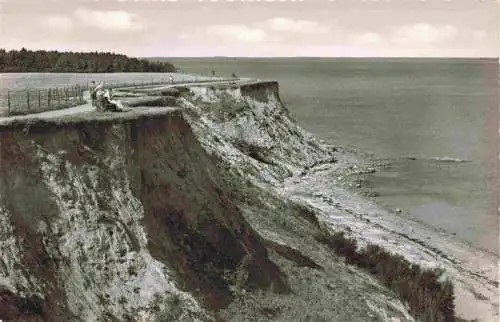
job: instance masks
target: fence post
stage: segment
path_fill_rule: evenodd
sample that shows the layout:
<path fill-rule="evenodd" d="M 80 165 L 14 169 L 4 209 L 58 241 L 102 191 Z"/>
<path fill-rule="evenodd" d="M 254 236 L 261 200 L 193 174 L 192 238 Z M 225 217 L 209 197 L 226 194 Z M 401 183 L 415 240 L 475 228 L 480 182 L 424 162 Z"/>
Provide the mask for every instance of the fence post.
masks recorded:
<path fill-rule="evenodd" d="M 48 90 L 48 96 L 47 101 L 48 109 L 50 109 L 51 92 L 51 91 L 50 87 Z"/>
<path fill-rule="evenodd" d="M 39 89 L 38 91 L 38 107 L 40 110 L 41 106 L 41 93 Z"/>
<path fill-rule="evenodd" d="M 30 104 L 29 93 L 29 89 L 27 89 L 27 107 L 29 111 L 30 109 Z"/>
<path fill-rule="evenodd" d="M 10 115 L 11 111 L 10 96 L 10 92 L 8 89 L 7 94 L 7 98 L 8 112 Z"/>

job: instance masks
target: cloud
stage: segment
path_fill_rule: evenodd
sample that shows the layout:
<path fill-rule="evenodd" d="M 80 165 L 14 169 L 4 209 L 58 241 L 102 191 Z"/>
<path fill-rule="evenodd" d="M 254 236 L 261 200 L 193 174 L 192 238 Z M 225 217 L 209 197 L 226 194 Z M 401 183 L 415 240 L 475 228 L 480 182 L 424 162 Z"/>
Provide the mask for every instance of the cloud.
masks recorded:
<path fill-rule="evenodd" d="M 393 39 L 395 43 L 402 44 L 419 44 L 417 43 L 431 44 L 445 42 L 454 40 L 457 35 L 457 28 L 450 25 L 438 25 L 438 26 L 425 23 L 418 23 L 414 24 L 401 26 L 395 29 L 392 39 Z"/>
<path fill-rule="evenodd" d="M 355 35 L 351 37 L 352 42 L 357 44 L 364 45 L 369 45 L 378 44 L 381 42 L 382 38 L 379 33 L 370 32 L 366 32 L 361 34 Z"/>
<path fill-rule="evenodd" d="M 306 33 L 326 33 L 329 29 L 325 26 L 317 22 L 304 20 L 295 20 L 288 18 L 280 17 L 276 17 L 266 21 L 265 24 L 270 30 L 280 32 Z"/>
<path fill-rule="evenodd" d="M 123 11 L 98 11 L 79 8 L 73 14 L 76 19 L 82 24 L 86 26 L 100 29 L 106 31 L 137 31 L 143 28 L 142 24 L 137 21 L 137 16 L 133 14 Z"/>
<path fill-rule="evenodd" d="M 43 18 L 43 23 L 49 27 L 49 28 L 60 31 L 66 31 L 70 30 L 73 26 L 72 18 L 71 20 L 68 16 L 60 15 L 50 15 Z"/>
<path fill-rule="evenodd" d="M 305 34 L 308 37 L 306 42 L 311 42 L 314 35 L 322 34 L 328 31 L 327 27 L 317 22 L 304 20 L 295 20 L 288 18 L 280 17 L 276 17 L 271 19 L 258 21 L 250 24 L 224 24 L 210 25 L 204 28 L 199 28 L 188 34 L 184 33 L 182 37 L 177 38 L 182 40 L 191 39 L 203 39 L 207 36 L 215 36 L 220 40 L 234 42 L 242 44 L 255 43 L 260 43 L 266 41 L 269 43 L 278 43 L 289 40 L 292 37 L 294 42 L 303 42 L 304 39 L 296 38 L 296 35 L 300 35 L 304 38 Z M 324 35 L 320 37 L 323 39 Z"/>
<path fill-rule="evenodd" d="M 266 39 L 266 33 L 262 29 L 258 28 L 253 28 L 245 25 L 235 24 L 230 24 L 226 25 L 213 25 L 209 26 L 205 29 L 207 33 L 213 35 L 220 36 L 229 40 L 234 40 L 239 42 L 252 43 L 257 43 L 262 41 Z"/>

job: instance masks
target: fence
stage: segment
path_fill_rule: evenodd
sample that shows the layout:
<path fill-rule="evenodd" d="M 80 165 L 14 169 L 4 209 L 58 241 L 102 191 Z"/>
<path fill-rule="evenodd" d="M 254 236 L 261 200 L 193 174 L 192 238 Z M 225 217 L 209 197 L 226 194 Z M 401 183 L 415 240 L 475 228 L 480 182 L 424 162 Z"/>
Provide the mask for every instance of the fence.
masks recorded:
<path fill-rule="evenodd" d="M 80 105 L 85 103 L 84 94 L 85 89 L 80 86 L 76 86 L 72 87 L 55 88 L 43 89 L 31 89 L 12 91 L 7 91 L 7 101 L 8 115 L 20 115 L 40 112 L 60 109 Z"/>
<path fill-rule="evenodd" d="M 61 109 L 85 104 L 88 98 L 85 94 L 88 90 L 90 85 L 87 81 L 87 86 L 81 85 L 70 87 L 43 89 L 30 89 L 11 91 L 7 91 L 7 99 L 8 115 L 21 115 Z M 170 79 L 164 77 L 159 79 L 143 80 L 130 82 L 108 81 L 103 82 L 104 88 L 143 88 L 151 86 L 170 84 Z M 192 76 L 186 77 L 178 76 L 172 80 L 172 84 L 177 84 L 202 83 L 218 81 L 233 81 L 237 79 L 236 77 L 231 78 L 213 77 L 196 77 Z"/>

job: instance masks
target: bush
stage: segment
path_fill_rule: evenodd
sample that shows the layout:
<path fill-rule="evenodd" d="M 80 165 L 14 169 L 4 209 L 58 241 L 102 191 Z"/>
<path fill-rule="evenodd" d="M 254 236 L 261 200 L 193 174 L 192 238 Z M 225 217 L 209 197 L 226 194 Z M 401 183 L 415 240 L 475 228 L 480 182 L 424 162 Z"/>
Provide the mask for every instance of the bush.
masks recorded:
<path fill-rule="evenodd" d="M 337 254 L 344 257 L 347 263 L 356 265 L 374 275 L 378 280 L 408 303 L 411 313 L 424 322 L 447 322 L 456 320 L 455 316 L 454 293 L 453 284 L 449 281 L 439 282 L 442 271 L 434 269 L 423 269 L 419 266 L 408 262 L 404 257 L 390 253 L 378 245 L 369 245 L 362 249 L 358 250 L 356 240 L 345 237 L 344 232 L 337 232 L 329 236 L 322 235 L 315 238 L 325 244 Z"/>
<path fill-rule="evenodd" d="M 344 232 L 337 232 L 330 236 L 319 237 L 319 241 L 329 246 L 337 254 L 345 257 L 346 261 L 351 264 L 355 264 L 359 260 L 357 255 L 357 244 L 356 240 L 350 238 L 346 238 Z"/>
<path fill-rule="evenodd" d="M 294 203 L 292 207 L 296 215 L 305 220 L 314 226 L 315 228 L 320 229 L 321 226 L 315 212 L 308 207 L 299 203 Z"/>

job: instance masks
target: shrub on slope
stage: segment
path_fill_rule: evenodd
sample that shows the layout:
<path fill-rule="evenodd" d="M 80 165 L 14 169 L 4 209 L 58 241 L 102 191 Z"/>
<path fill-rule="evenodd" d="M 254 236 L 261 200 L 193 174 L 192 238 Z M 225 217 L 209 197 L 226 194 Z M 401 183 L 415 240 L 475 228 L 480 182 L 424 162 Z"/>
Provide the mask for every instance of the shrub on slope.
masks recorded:
<path fill-rule="evenodd" d="M 343 256 L 348 264 L 353 264 L 368 271 L 387 287 L 397 294 L 408 303 L 411 311 L 419 320 L 427 322 L 447 322 L 456 320 L 454 310 L 454 295 L 453 284 L 448 280 L 439 282 L 441 271 L 434 269 L 423 269 L 419 266 L 409 262 L 401 256 L 392 254 L 379 246 L 371 244 L 362 249 L 358 250 L 356 240 L 346 237 L 343 232 L 337 232 L 330 236 L 320 235 L 316 239 L 329 247 L 338 255 Z"/>

